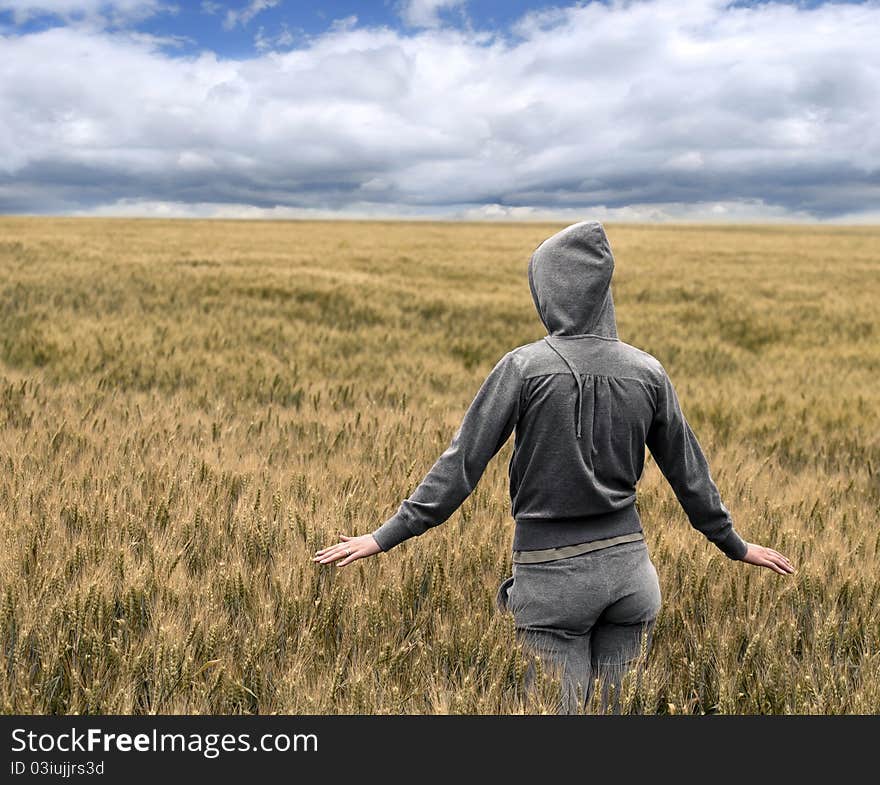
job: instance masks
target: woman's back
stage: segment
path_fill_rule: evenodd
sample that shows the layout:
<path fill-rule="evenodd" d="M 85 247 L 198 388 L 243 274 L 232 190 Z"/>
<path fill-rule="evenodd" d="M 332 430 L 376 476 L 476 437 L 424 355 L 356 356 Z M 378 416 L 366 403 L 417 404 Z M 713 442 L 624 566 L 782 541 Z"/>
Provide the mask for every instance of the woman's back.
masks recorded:
<path fill-rule="evenodd" d="M 522 386 L 514 450 L 509 467 L 512 513 L 518 524 L 515 550 L 550 547 L 542 536 L 538 521 L 583 518 L 583 526 L 569 520 L 565 533 L 553 537 L 555 546 L 638 530 L 632 527 L 607 532 L 598 516 L 627 507 L 636 500 L 636 484 L 643 471 L 646 444 L 664 377 L 662 367 L 652 356 L 616 339 L 585 335 L 566 339 L 552 338 L 553 346 L 542 340 L 515 350 L 513 360 L 521 370 Z"/>

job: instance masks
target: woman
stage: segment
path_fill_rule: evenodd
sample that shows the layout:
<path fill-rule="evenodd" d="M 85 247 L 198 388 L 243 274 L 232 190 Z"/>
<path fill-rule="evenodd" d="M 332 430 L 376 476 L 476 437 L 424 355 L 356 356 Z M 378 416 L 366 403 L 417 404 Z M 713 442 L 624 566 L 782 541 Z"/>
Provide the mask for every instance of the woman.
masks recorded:
<path fill-rule="evenodd" d="M 622 676 L 638 656 L 643 640 L 647 648 L 661 601 L 659 583 L 646 546 L 636 505 L 636 484 L 641 475 L 647 446 L 694 527 L 730 558 L 786 574 L 794 571 L 789 559 L 772 549 L 742 541 L 713 481 L 704 454 L 681 409 L 672 383 L 657 358 L 618 339 L 611 285 L 614 262 L 605 231 L 598 222 L 579 222 L 548 238 L 533 252 L 528 269 L 532 296 L 548 336 L 510 351 L 498 362 L 478 392 L 451 443 L 409 498 L 373 533 L 349 538 L 315 553 L 315 562 L 343 566 L 393 547 L 446 521 L 472 492 L 489 462 L 515 429 L 515 447 L 509 464 L 510 494 L 515 527 L 513 543 L 513 575 L 500 586 L 496 599 L 499 609 L 512 611 L 518 638 L 562 674 L 562 712 L 581 711 L 597 676 L 601 680 L 603 704 L 612 685 L 618 693 Z"/>

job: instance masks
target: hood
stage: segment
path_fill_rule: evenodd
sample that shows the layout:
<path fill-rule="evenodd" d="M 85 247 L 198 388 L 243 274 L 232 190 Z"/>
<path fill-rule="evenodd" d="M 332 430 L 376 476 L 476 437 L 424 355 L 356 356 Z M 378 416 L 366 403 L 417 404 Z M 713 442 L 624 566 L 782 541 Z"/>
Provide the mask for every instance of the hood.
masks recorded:
<path fill-rule="evenodd" d="M 541 243 L 533 253 L 528 267 L 530 288 L 538 313 L 549 334 L 542 339 L 566 364 L 573 378 L 577 391 L 575 417 L 577 439 L 582 439 L 583 378 L 560 347 L 551 340 L 551 336 L 595 335 L 618 339 L 615 312 L 611 290 L 614 262 L 607 236 L 601 224 L 594 221 L 586 221 L 569 226 Z"/>
<path fill-rule="evenodd" d="M 528 269 L 530 288 L 539 316 L 551 336 L 564 336 L 589 334 L 618 339 L 615 311 L 610 287 L 614 264 L 613 255 L 603 226 L 597 221 L 585 221 L 570 226 L 544 240 L 532 254 Z"/>

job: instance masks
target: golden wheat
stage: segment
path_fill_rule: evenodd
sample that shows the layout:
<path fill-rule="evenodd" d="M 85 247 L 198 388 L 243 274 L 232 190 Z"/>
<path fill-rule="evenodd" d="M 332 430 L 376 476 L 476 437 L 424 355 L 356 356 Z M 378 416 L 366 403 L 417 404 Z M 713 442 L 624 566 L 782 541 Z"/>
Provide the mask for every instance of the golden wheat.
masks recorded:
<path fill-rule="evenodd" d="M 493 611 L 494 590 L 511 569 L 505 445 L 470 499 L 445 525 L 388 553 L 341 570 L 312 564 L 311 553 L 341 533 L 368 532 L 392 512 L 444 449 L 479 384 L 502 353 L 542 336 L 524 272 L 532 249 L 561 225 L 376 222 L 250 222 L 0 217 L 0 527 L 0 638 L 3 654 L 0 711 L 22 713 L 308 713 L 551 712 L 554 675 L 541 673 L 535 693 L 522 694 L 527 658 L 516 646 L 511 618 Z M 655 354 L 667 367 L 741 534 L 789 554 L 799 571 L 789 578 L 729 561 L 692 529 L 654 463 L 648 460 L 638 502 L 665 599 L 645 674 L 624 684 L 623 705 L 628 712 L 827 713 L 880 712 L 880 431 L 879 228 L 608 226 L 617 261 L 614 288 L 621 338 Z"/>

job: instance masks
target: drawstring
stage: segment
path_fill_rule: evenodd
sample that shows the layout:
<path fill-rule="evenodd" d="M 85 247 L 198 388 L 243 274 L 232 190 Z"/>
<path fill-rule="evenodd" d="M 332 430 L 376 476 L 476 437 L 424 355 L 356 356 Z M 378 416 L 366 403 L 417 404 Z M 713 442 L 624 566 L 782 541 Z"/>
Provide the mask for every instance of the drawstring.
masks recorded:
<path fill-rule="evenodd" d="M 543 339 L 552 350 L 565 362 L 576 382 L 578 391 L 577 410 L 577 418 L 576 435 L 579 440 L 581 437 L 582 402 L 583 396 L 583 381 L 580 376 L 575 370 L 567 358 L 558 351 L 549 340 L 549 336 L 545 336 Z"/>

